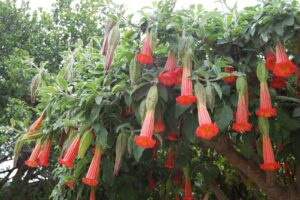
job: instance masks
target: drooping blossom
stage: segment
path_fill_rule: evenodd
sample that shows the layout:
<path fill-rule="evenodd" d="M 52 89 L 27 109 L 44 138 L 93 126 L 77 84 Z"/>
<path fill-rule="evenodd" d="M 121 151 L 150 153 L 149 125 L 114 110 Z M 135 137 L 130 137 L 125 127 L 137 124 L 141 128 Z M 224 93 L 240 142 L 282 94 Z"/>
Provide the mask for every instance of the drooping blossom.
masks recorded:
<path fill-rule="evenodd" d="M 270 82 L 270 86 L 275 89 L 281 89 L 285 87 L 286 85 L 286 83 L 284 79 L 280 77 L 275 77 L 271 79 Z"/>
<path fill-rule="evenodd" d="M 67 150 L 63 158 L 61 159 L 59 159 L 59 163 L 66 166 L 66 167 L 70 168 L 74 168 L 74 164 L 73 163 L 78 152 L 80 144 L 80 136 L 78 133 L 78 135 L 74 137 Z"/>
<path fill-rule="evenodd" d="M 44 115 L 42 114 L 28 129 L 29 133 L 33 133 L 39 130 L 44 118 Z"/>
<path fill-rule="evenodd" d="M 116 24 L 112 29 L 109 34 L 107 46 L 107 51 L 105 57 L 105 61 L 104 68 L 106 71 L 109 70 L 113 60 L 116 48 L 119 42 L 120 36 L 119 24 Z"/>
<path fill-rule="evenodd" d="M 91 187 L 90 195 L 90 199 L 88 200 L 96 200 L 95 192 L 95 188 L 93 187 Z"/>
<path fill-rule="evenodd" d="M 183 67 L 177 67 L 179 68 L 175 69 L 174 73 L 176 78 L 176 84 L 181 84 L 183 71 Z"/>
<path fill-rule="evenodd" d="M 280 164 L 276 162 L 275 163 L 274 155 L 271 143 L 269 136 L 270 135 L 264 134 L 262 136 L 263 156 L 264 163 L 260 165 L 260 167 L 262 170 L 271 171 L 276 170 L 280 168 Z"/>
<path fill-rule="evenodd" d="M 206 96 L 205 89 L 198 81 L 195 85 L 195 91 L 197 98 L 198 118 L 199 125 L 197 129 L 196 130 L 196 134 L 197 136 L 208 140 L 217 135 L 219 131 L 218 127 L 216 123 L 212 123 L 212 121 L 208 112 L 206 105 Z"/>
<path fill-rule="evenodd" d="M 276 46 L 276 64 L 273 70 L 274 74 L 278 77 L 289 77 L 293 75 L 296 71 L 296 67 L 294 63 L 288 59 L 288 57 L 284 48 L 282 44 L 279 42 Z"/>
<path fill-rule="evenodd" d="M 114 20 L 110 18 L 106 23 L 104 35 L 103 43 L 101 51 L 101 53 L 104 57 L 107 53 L 108 43 L 108 40 L 109 34 L 111 30 L 115 24 L 115 21 Z"/>
<path fill-rule="evenodd" d="M 155 133 L 160 133 L 164 132 L 166 128 L 164 123 L 163 120 L 163 115 L 160 115 L 158 118 L 157 122 L 155 123 L 154 130 Z"/>
<path fill-rule="evenodd" d="M 172 169 L 174 168 L 174 159 L 175 155 L 174 150 L 170 148 L 168 151 L 167 158 L 164 166 L 167 168 Z"/>
<path fill-rule="evenodd" d="M 38 156 L 38 164 L 42 166 L 47 167 L 49 166 L 49 159 L 51 147 L 51 138 L 49 138 L 43 146 Z"/>
<path fill-rule="evenodd" d="M 185 181 L 185 189 L 184 193 L 183 200 L 192 200 L 194 199 L 192 194 L 191 181 L 189 175 L 189 174 L 186 169 L 184 169 Z"/>
<path fill-rule="evenodd" d="M 38 166 L 38 156 L 41 150 L 41 145 L 40 141 L 38 141 L 35 146 L 28 160 L 25 161 L 25 164 L 26 166 L 34 168 Z"/>
<path fill-rule="evenodd" d="M 100 168 L 101 159 L 102 157 L 103 151 L 100 145 L 101 144 L 97 144 L 96 146 L 95 153 L 93 156 L 92 160 L 87 173 L 86 177 L 82 179 L 82 182 L 87 185 L 92 186 L 96 186 L 98 183 L 98 176 Z"/>
<path fill-rule="evenodd" d="M 235 83 L 238 77 L 233 75 L 232 76 L 228 76 L 223 78 L 223 81 L 227 83 Z M 232 66 L 228 66 L 227 68 L 226 66 L 225 72 L 231 74 L 234 72 L 234 68 Z"/>
<path fill-rule="evenodd" d="M 170 132 L 168 135 L 167 139 L 171 141 L 176 141 L 177 139 L 176 133 L 174 132 Z"/>
<path fill-rule="evenodd" d="M 151 38 L 150 33 L 151 32 L 147 31 L 146 36 L 143 42 L 143 46 L 140 53 L 136 56 L 136 60 L 140 62 L 142 64 L 151 64 L 153 63 L 153 59 L 151 51 Z"/>
<path fill-rule="evenodd" d="M 177 97 L 176 100 L 178 103 L 184 106 L 190 105 L 196 102 L 196 98 L 193 94 L 192 80 L 190 78 L 192 69 L 192 65 L 190 56 L 189 55 L 185 55 L 184 61 L 185 59 L 183 70 L 181 85 L 181 96 Z"/>
<path fill-rule="evenodd" d="M 268 70 L 272 71 L 274 69 L 276 62 L 276 56 L 272 50 L 269 50 L 267 54 L 266 55 L 265 64 L 265 68 Z"/>
<path fill-rule="evenodd" d="M 176 59 L 176 57 L 174 53 L 170 52 L 166 63 L 165 66 L 165 71 L 161 73 L 158 75 L 158 79 L 160 83 L 166 86 L 171 86 L 175 84 L 176 84 L 177 80 L 176 76 L 174 72 L 177 64 Z"/>
<path fill-rule="evenodd" d="M 271 106 L 271 103 L 269 91 L 267 83 L 265 81 L 260 84 L 260 109 L 256 111 L 256 114 L 261 117 L 266 118 L 272 117 L 276 115 L 277 113 L 276 109 Z"/>

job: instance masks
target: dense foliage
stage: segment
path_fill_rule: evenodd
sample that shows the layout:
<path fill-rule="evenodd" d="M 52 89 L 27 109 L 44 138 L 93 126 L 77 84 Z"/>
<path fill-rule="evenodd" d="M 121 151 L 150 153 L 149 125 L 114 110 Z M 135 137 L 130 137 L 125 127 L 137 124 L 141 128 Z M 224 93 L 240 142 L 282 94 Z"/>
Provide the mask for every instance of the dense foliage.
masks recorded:
<path fill-rule="evenodd" d="M 175 0 L 166 0 L 154 3 L 153 7 L 141 10 L 141 16 L 137 22 L 123 12 L 121 7 L 110 7 L 111 2 L 92 3 L 88 1 L 81 2 L 75 9 L 71 9 L 71 1 L 58 1 L 54 6 L 53 14 L 42 13 L 41 18 L 29 22 L 51 27 L 48 32 L 39 29 L 37 37 L 29 34 L 28 45 L 33 45 L 26 49 L 26 45 L 7 44 L 11 53 L 1 54 L 1 61 L 11 70 L 17 65 L 18 75 L 27 77 L 6 76 L 24 80 L 33 79 L 31 89 L 31 98 L 37 102 L 34 108 L 39 114 L 34 125 L 27 130 L 28 123 L 32 110 L 24 112 L 18 108 L 25 105 L 21 100 L 10 100 L 14 106 L 8 110 L 17 109 L 16 115 L 7 117 L 11 127 L 7 132 L 19 132 L 14 159 L 20 158 L 17 164 L 20 168 L 26 158 L 26 165 L 35 168 L 21 168 L 35 174 L 42 170 L 35 161 L 39 157 L 38 164 L 47 167 L 46 156 L 37 155 L 51 140 L 50 172 L 46 170 L 49 184 L 54 185 L 51 197 L 57 199 L 87 198 L 90 192 L 100 199 L 173 199 L 179 195 L 186 199 L 191 199 L 189 193 L 192 188 L 194 198 L 243 199 L 298 199 L 300 188 L 300 167 L 299 106 L 300 100 L 298 95 L 299 71 L 283 78 L 284 86 L 276 89 L 271 82 L 276 75 L 289 70 L 267 70 L 273 58 L 277 63 L 290 60 L 297 66 L 300 62 L 299 34 L 300 26 L 300 11 L 298 1 L 265 1 L 254 7 L 249 7 L 240 12 L 224 3 L 226 11 L 205 11 L 201 5 L 192 5 L 188 9 L 174 10 Z M 162 82 L 168 78 L 173 80 L 178 74 L 164 67 L 170 56 L 179 63 L 175 70 L 183 66 L 182 81 L 165 86 Z M 33 153 L 25 158 L 20 153 L 28 144 L 35 145 Z M 27 66 L 25 72 L 19 73 L 27 63 L 31 63 L 33 58 L 41 64 L 35 70 Z M 29 104 L 29 93 L 28 88 L 18 97 Z M 252 125 L 252 129 L 247 126 L 236 128 L 235 123 L 241 121 Z M 44 47 L 31 41 L 37 38 L 47 41 Z M 139 136 L 147 135 L 151 140 L 138 141 Z M 257 112 L 266 105 L 271 112 Z M 28 84 L 14 85 L 16 91 Z M 107 38 L 107 53 L 102 52 Z M 22 20 L 26 13 L 26 8 L 19 16 Z M 87 181 L 93 177 L 100 183 Z M 37 199 L 46 199 L 42 193 Z M 272 58 L 270 50 L 277 53 Z M 180 100 L 178 96 L 190 96 Z M 209 125 L 202 129 L 198 125 Z M 289 58 L 284 57 L 286 50 Z M 26 117 L 28 122 L 21 122 Z M 272 103 L 268 97 L 269 91 Z"/>

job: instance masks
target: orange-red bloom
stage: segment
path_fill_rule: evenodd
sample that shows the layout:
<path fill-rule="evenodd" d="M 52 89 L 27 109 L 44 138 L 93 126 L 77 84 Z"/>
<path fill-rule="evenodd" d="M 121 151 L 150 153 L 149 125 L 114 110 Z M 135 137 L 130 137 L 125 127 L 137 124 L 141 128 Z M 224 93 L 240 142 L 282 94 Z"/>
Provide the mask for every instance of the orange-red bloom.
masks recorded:
<path fill-rule="evenodd" d="M 236 76 L 226 76 L 228 77 L 224 77 L 223 80 L 224 82 L 231 83 L 235 83 L 238 77 Z M 225 70 L 226 73 L 232 74 L 234 72 L 234 68 L 232 66 L 228 66 Z"/>
<path fill-rule="evenodd" d="M 39 142 L 37 142 L 34 149 L 33 150 L 31 154 L 31 155 L 28 160 L 25 161 L 25 165 L 29 166 L 27 167 L 31 167 L 33 168 L 37 167 L 38 163 L 38 156 L 41 150 L 41 143 Z"/>
<path fill-rule="evenodd" d="M 38 164 L 42 166 L 47 167 L 49 166 L 49 159 L 51 147 L 51 139 L 48 139 L 41 150 L 38 156 Z"/>
<path fill-rule="evenodd" d="M 165 70 L 163 73 L 159 74 L 158 79 L 160 83 L 166 86 L 170 86 L 174 85 L 177 81 L 176 76 L 174 73 L 175 68 L 177 64 L 176 61 L 176 57 L 174 53 L 169 53 L 169 55 L 167 61 L 165 65 Z"/>
<path fill-rule="evenodd" d="M 154 120 L 155 112 L 153 111 L 147 111 L 142 127 L 141 133 L 140 136 L 135 136 L 134 140 L 137 145 L 144 148 L 153 148 L 156 142 L 156 141 L 152 139 L 152 137 L 154 130 Z"/>
<path fill-rule="evenodd" d="M 233 124 L 232 129 L 239 133 L 243 133 L 249 131 L 251 131 L 252 127 L 252 126 L 248 121 L 248 115 L 249 115 L 247 103 L 247 96 L 249 96 L 245 94 L 243 95 L 239 95 L 238 101 L 238 105 L 236 115 L 236 122 Z"/>
<path fill-rule="evenodd" d="M 263 150 L 263 156 L 264 164 L 261 164 L 260 167 L 262 170 L 271 171 L 276 170 L 280 168 L 280 164 L 275 162 L 273 151 L 270 139 L 268 135 L 267 134 L 263 134 L 262 136 L 263 142 L 262 140 Z"/>
<path fill-rule="evenodd" d="M 176 78 L 176 84 L 181 84 L 182 77 L 183 71 L 183 67 L 178 67 L 180 68 L 175 69 L 174 73 Z"/>
<path fill-rule="evenodd" d="M 196 102 L 196 98 L 193 94 L 192 84 L 192 80 L 189 78 L 191 75 L 191 66 L 185 66 L 187 67 L 183 67 L 183 71 L 181 85 L 181 96 L 177 97 L 176 100 L 178 103 L 184 106 L 186 106 L 192 104 Z"/>
<path fill-rule="evenodd" d="M 174 160 L 175 154 L 173 150 L 171 149 L 170 148 L 167 155 L 167 159 L 164 166 L 167 168 L 172 169 L 174 168 Z"/>
<path fill-rule="evenodd" d="M 100 166 L 102 154 L 102 152 L 100 148 L 96 148 L 95 153 L 92 160 L 87 173 L 86 177 L 82 179 L 82 182 L 87 185 L 92 186 L 96 186 L 98 183 L 98 177 Z"/>
<path fill-rule="evenodd" d="M 156 133 L 160 133 L 164 132 L 166 128 L 164 123 L 163 121 L 163 117 L 161 114 L 158 118 L 158 119 L 154 127 L 154 132 Z"/>
<path fill-rule="evenodd" d="M 219 131 L 218 127 L 216 123 L 212 123 L 210 116 L 207 110 L 206 106 L 200 104 L 199 106 L 198 104 L 198 119 L 199 125 L 197 129 L 196 130 L 196 134 L 197 136 L 208 140 L 217 135 Z"/>
<path fill-rule="evenodd" d="M 280 77 L 275 77 L 271 79 L 270 82 L 270 86 L 275 89 L 281 89 L 285 87 L 286 85 L 286 83 L 284 79 Z"/>
<path fill-rule="evenodd" d="M 30 132 L 28 133 L 33 133 L 39 130 L 40 127 L 43 121 L 43 117 L 44 119 L 43 115 L 41 116 L 30 126 L 28 130 Z"/>
<path fill-rule="evenodd" d="M 278 77 L 289 77 L 296 72 L 296 67 L 293 62 L 290 61 L 282 44 L 280 43 L 279 42 L 276 46 L 276 64 L 273 70 L 274 74 Z"/>
<path fill-rule="evenodd" d="M 256 114 L 261 117 L 266 118 L 272 117 L 276 115 L 277 113 L 276 109 L 274 108 L 272 108 L 271 103 L 270 96 L 267 84 L 266 82 L 262 82 L 260 85 L 260 109 L 256 111 Z"/>
<path fill-rule="evenodd" d="M 170 132 L 168 135 L 167 139 L 171 141 L 176 141 L 177 139 L 176 133 L 174 132 Z"/>
<path fill-rule="evenodd" d="M 143 42 L 143 46 L 141 50 L 140 55 L 139 53 L 136 57 L 136 60 L 140 62 L 142 64 L 151 64 L 153 63 L 153 59 L 151 51 L 150 38 L 150 33 L 148 32 L 147 31 L 146 36 Z"/>
<path fill-rule="evenodd" d="M 268 70 L 272 71 L 274 69 L 276 62 L 276 57 L 273 51 L 271 50 L 269 50 L 266 56 L 265 68 Z"/>
<path fill-rule="evenodd" d="M 59 159 L 59 163 L 66 166 L 66 167 L 70 168 L 74 168 L 74 164 L 73 163 L 78 152 L 80 144 L 80 137 L 78 134 L 72 141 L 63 158 L 64 159 Z"/>
<path fill-rule="evenodd" d="M 91 187 L 90 196 L 90 200 L 95 200 L 96 199 L 95 194 L 95 188 L 93 187 Z"/>
<path fill-rule="evenodd" d="M 183 200 L 193 200 L 192 190 L 191 186 L 191 182 L 189 177 L 186 177 L 185 180 L 185 190 L 183 198 Z"/>

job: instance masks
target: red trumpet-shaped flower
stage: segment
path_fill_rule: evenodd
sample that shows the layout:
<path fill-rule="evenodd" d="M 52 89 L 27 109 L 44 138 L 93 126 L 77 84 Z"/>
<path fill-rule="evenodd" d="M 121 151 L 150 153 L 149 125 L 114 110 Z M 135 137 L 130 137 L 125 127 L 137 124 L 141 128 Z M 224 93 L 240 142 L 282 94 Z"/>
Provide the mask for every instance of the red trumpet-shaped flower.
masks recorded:
<path fill-rule="evenodd" d="M 164 123 L 163 120 L 163 116 L 161 116 L 163 115 L 159 116 L 157 121 L 154 127 L 154 132 L 156 133 L 160 133 L 164 132 L 166 128 Z"/>
<path fill-rule="evenodd" d="M 206 106 L 200 104 L 199 106 L 198 104 L 198 119 L 199 125 L 197 129 L 196 130 L 196 135 L 201 138 L 209 140 L 213 137 L 217 135 L 219 131 L 218 127 L 216 123 L 212 123 L 210 116 L 207 110 Z"/>
<path fill-rule="evenodd" d="M 92 186 L 96 186 L 98 183 L 98 176 L 100 167 L 101 159 L 103 153 L 101 147 L 99 146 L 97 146 L 95 150 L 95 153 L 92 160 L 87 173 L 86 177 L 82 179 L 82 182 L 87 185 Z"/>
<path fill-rule="evenodd" d="M 78 134 L 72 141 L 63 158 L 64 159 L 59 159 L 59 163 L 66 166 L 66 167 L 70 168 L 74 168 L 74 164 L 73 163 L 78 152 L 80 144 L 80 137 Z"/>
<path fill-rule="evenodd" d="M 31 167 L 33 168 L 37 167 L 38 163 L 38 156 L 41 150 L 41 143 L 39 142 L 37 142 L 34 149 L 33 150 L 31 154 L 31 155 L 28 160 L 25 161 L 25 165 L 29 166 L 27 167 Z"/>
<path fill-rule="evenodd" d="M 148 33 L 147 31 L 146 36 L 143 42 L 143 46 L 141 50 L 140 55 L 139 53 L 136 57 L 136 60 L 140 62 L 142 64 L 151 64 L 153 63 L 153 59 L 151 51 L 151 45 L 150 40 L 151 40 L 150 36 L 151 38 L 149 31 Z"/>
<path fill-rule="evenodd" d="M 154 130 L 154 120 L 155 112 L 153 111 L 147 111 L 143 124 L 140 136 L 135 136 L 134 140 L 137 145 L 144 148 L 153 148 L 156 142 L 152 138 L 152 137 Z"/>
<path fill-rule="evenodd" d="M 252 126 L 248 121 L 248 115 L 249 115 L 247 103 L 247 95 L 239 95 L 238 101 L 238 105 L 236 115 L 236 122 L 233 124 L 232 129 L 239 133 L 243 133 L 249 131 L 251 131 L 252 127 Z"/>
<path fill-rule="evenodd" d="M 170 52 L 166 63 L 165 66 L 165 70 L 163 73 L 159 74 L 158 79 L 160 83 L 166 86 L 171 86 L 175 84 L 176 84 L 177 80 L 174 71 L 177 64 L 176 61 L 176 57 L 174 53 Z"/>
<path fill-rule="evenodd" d="M 231 83 L 235 83 L 238 77 L 236 76 L 226 76 L 228 77 L 224 77 L 223 80 L 224 82 Z M 232 66 L 228 66 L 225 70 L 226 73 L 232 74 L 234 72 L 234 68 Z"/>
<path fill-rule="evenodd" d="M 269 51 L 267 52 L 269 53 L 267 53 L 265 61 L 266 61 L 265 64 L 265 68 L 268 70 L 272 71 L 274 69 L 276 62 L 276 57 L 273 51 L 271 50 Z"/>
<path fill-rule="evenodd" d="M 269 91 L 268 87 L 266 82 L 264 81 L 265 82 L 261 82 L 260 87 L 260 109 L 256 111 L 256 114 L 261 117 L 266 118 L 267 118 L 275 116 L 277 112 L 275 108 L 272 108 L 271 103 Z"/>
<path fill-rule="evenodd" d="M 37 119 L 29 128 L 29 130 L 28 128 L 29 133 L 33 133 L 39 130 L 40 127 L 43 121 L 43 117 L 44 119 L 43 115 Z"/>
<path fill-rule="evenodd" d="M 167 139 L 171 141 L 176 141 L 177 139 L 176 133 L 174 132 L 170 132 L 168 135 Z"/>
<path fill-rule="evenodd" d="M 154 180 L 153 176 L 151 176 L 149 181 L 149 185 L 148 185 L 151 190 L 153 190 L 155 188 L 156 184 L 155 180 Z"/>
<path fill-rule="evenodd" d="M 293 62 L 290 61 L 282 44 L 280 43 L 279 42 L 276 46 L 276 64 L 273 70 L 274 74 L 278 77 L 289 77 L 296 72 L 296 67 Z"/>
<path fill-rule="evenodd" d="M 185 180 L 185 190 L 183 198 L 183 200 L 192 200 L 194 199 L 192 193 L 191 182 L 189 177 L 186 177 Z"/>
<path fill-rule="evenodd" d="M 262 136 L 263 142 L 262 140 L 263 150 L 263 156 L 264 164 L 261 164 L 260 167 L 262 170 L 271 171 L 276 170 L 280 168 L 280 164 L 275 162 L 273 151 L 271 143 L 269 136 L 270 135 L 264 134 Z"/>
<path fill-rule="evenodd" d="M 174 72 L 176 79 L 176 84 L 181 84 L 183 71 L 183 67 L 180 67 L 176 69 L 175 68 Z"/>
<path fill-rule="evenodd" d="M 271 79 L 270 82 L 270 86 L 275 89 L 281 89 L 285 87 L 286 85 L 286 83 L 284 79 L 280 77 L 275 77 Z"/>
<path fill-rule="evenodd" d="M 95 193 L 95 188 L 93 187 L 91 187 L 90 196 L 90 200 L 96 200 Z"/>
<path fill-rule="evenodd" d="M 170 148 L 167 155 L 167 159 L 164 166 L 167 168 L 172 169 L 174 168 L 174 160 L 175 154 L 173 150 L 171 149 Z"/>
<path fill-rule="evenodd" d="M 183 67 L 183 71 L 181 85 L 181 96 L 177 97 L 176 100 L 178 103 L 184 106 L 186 106 L 192 104 L 196 102 L 196 97 L 193 95 L 192 80 L 189 78 L 191 75 L 192 66 L 190 64 L 188 65 Z"/>
<path fill-rule="evenodd" d="M 49 166 L 49 159 L 51 147 L 51 139 L 48 139 L 41 150 L 38 156 L 38 164 L 42 166 L 47 167 Z"/>

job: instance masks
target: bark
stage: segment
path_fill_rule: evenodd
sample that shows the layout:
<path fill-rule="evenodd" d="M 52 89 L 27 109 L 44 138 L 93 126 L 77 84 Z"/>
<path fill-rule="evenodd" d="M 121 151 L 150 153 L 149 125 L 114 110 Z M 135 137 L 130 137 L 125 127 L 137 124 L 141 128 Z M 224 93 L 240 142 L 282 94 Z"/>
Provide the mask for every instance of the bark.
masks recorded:
<path fill-rule="evenodd" d="M 208 184 L 208 185 L 210 189 L 211 190 L 213 191 L 218 200 L 229 200 L 227 197 L 219 187 L 216 182 L 212 182 Z"/>

